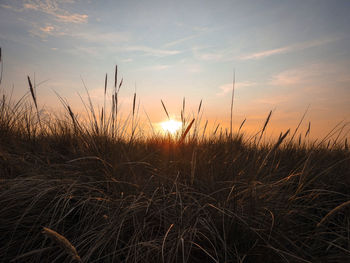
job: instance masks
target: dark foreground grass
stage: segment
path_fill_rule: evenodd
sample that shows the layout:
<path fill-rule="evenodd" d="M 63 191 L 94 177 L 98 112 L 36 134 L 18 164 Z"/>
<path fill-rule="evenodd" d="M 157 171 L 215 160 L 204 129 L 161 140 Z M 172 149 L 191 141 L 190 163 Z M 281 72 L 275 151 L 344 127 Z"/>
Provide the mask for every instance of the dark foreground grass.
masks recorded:
<path fill-rule="evenodd" d="M 260 134 L 253 140 L 240 135 L 223 134 L 201 139 L 195 134 L 182 134 L 182 139 L 157 136 L 143 137 L 134 131 L 135 98 L 132 114 L 128 122 L 132 122 L 131 132 L 122 134 L 117 115 L 117 103 L 112 105 L 112 112 L 106 118 L 101 111 L 97 116 L 92 115 L 88 126 L 84 126 L 66 103 L 67 118 L 48 117 L 44 118 L 37 106 L 34 87 L 30 86 L 35 105 L 25 99 L 13 104 L 5 95 L 0 102 L 0 262 L 345 262 L 350 259 L 350 155 L 347 142 L 327 141 L 319 143 L 290 140 L 291 134 L 283 133 L 278 141 L 262 144 L 259 139 Z M 117 101 L 115 92 L 112 100 Z"/>

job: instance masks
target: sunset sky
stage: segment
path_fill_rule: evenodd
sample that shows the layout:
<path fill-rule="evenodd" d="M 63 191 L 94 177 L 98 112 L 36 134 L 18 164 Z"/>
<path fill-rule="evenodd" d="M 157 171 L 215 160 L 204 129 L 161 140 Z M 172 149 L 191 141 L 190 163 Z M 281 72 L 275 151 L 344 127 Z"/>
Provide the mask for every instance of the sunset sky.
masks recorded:
<path fill-rule="evenodd" d="M 164 101 L 174 119 L 179 117 L 183 96 L 187 99 L 189 113 L 196 111 L 199 103 L 203 98 L 204 119 L 219 122 L 226 127 L 229 122 L 233 69 L 236 76 L 236 85 L 234 111 L 235 129 L 246 116 L 246 130 L 254 131 L 260 128 L 270 110 L 274 110 L 269 131 L 278 133 L 289 128 L 295 128 L 304 111 L 310 105 L 302 130 L 311 120 L 313 137 L 323 136 L 340 121 L 350 122 L 350 1 L 346 0 L 243 1 L 183 0 L 172 1 L 162 0 L 135 1 L 49 0 L 0 0 L 0 43 L 3 61 L 3 77 L 2 88 L 10 92 L 13 85 L 15 96 L 23 95 L 28 89 L 26 76 L 35 77 L 36 83 L 44 82 L 37 87 L 38 102 L 41 106 L 54 109 L 60 105 L 53 89 L 68 100 L 76 111 L 83 110 L 78 93 L 84 94 L 83 80 L 96 104 L 101 106 L 103 102 L 104 75 L 108 73 L 110 89 L 113 85 L 114 65 L 118 65 L 120 78 L 125 78 L 121 91 L 122 107 L 127 113 L 131 109 L 132 95 L 136 91 L 140 105 L 140 114 L 146 111 L 154 124 L 166 118 L 160 100 Z"/>

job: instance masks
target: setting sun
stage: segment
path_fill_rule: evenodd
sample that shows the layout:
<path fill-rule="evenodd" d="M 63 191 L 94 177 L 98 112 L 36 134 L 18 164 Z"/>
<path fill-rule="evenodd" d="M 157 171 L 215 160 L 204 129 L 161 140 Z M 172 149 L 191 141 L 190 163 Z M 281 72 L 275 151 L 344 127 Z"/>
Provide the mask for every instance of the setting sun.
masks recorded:
<path fill-rule="evenodd" d="M 170 120 L 162 122 L 161 125 L 162 128 L 164 132 L 169 132 L 170 134 L 174 134 L 181 128 L 182 124 L 180 121 L 178 121 L 170 119 Z"/>

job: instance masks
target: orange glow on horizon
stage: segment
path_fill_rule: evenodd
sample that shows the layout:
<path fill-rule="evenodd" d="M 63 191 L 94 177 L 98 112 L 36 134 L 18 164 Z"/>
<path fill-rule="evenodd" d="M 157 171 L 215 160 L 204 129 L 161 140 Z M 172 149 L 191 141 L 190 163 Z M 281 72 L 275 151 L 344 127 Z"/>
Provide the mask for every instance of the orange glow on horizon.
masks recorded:
<path fill-rule="evenodd" d="M 169 133 L 173 135 L 181 128 L 182 124 L 182 122 L 171 119 L 160 123 L 161 126 L 164 132 Z"/>

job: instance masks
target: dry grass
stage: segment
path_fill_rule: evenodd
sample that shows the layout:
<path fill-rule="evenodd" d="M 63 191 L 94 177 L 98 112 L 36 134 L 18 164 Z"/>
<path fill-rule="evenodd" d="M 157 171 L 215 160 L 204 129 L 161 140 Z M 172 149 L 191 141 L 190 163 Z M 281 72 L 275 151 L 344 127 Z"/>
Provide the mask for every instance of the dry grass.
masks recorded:
<path fill-rule="evenodd" d="M 156 136 L 143 137 L 138 128 L 136 93 L 134 97 L 129 122 L 121 120 L 118 110 L 118 95 L 121 85 L 118 81 L 116 70 L 111 112 L 104 109 L 90 113 L 90 122 L 83 123 L 64 100 L 60 98 L 67 112 L 63 118 L 41 116 L 33 83 L 28 94 L 18 102 L 14 102 L 4 95 L 0 103 L 0 262 L 70 262 L 74 261 L 89 262 L 346 262 L 350 257 L 350 219 L 349 215 L 350 185 L 350 155 L 347 142 L 340 133 L 344 130 L 341 125 L 319 142 L 309 142 L 310 123 L 307 132 L 296 129 L 291 136 L 289 131 L 283 132 L 277 141 L 265 143 L 261 139 L 271 116 L 270 112 L 259 134 L 249 138 L 242 133 L 220 132 L 218 124 L 213 131 L 205 131 L 211 136 L 203 136 L 207 124 L 200 126 L 200 116 L 185 116 L 185 99 L 181 116 L 184 126 L 178 137 Z M 87 111 L 95 111 L 92 102 L 87 101 Z M 290 136 L 300 139 L 292 141 Z M 167 114 L 166 105 L 161 103 Z"/>
<path fill-rule="evenodd" d="M 59 245 L 68 255 L 70 255 L 73 261 L 82 262 L 80 257 L 77 252 L 74 246 L 63 236 L 59 234 L 55 231 L 51 229 L 44 227 L 42 233 Z"/>

